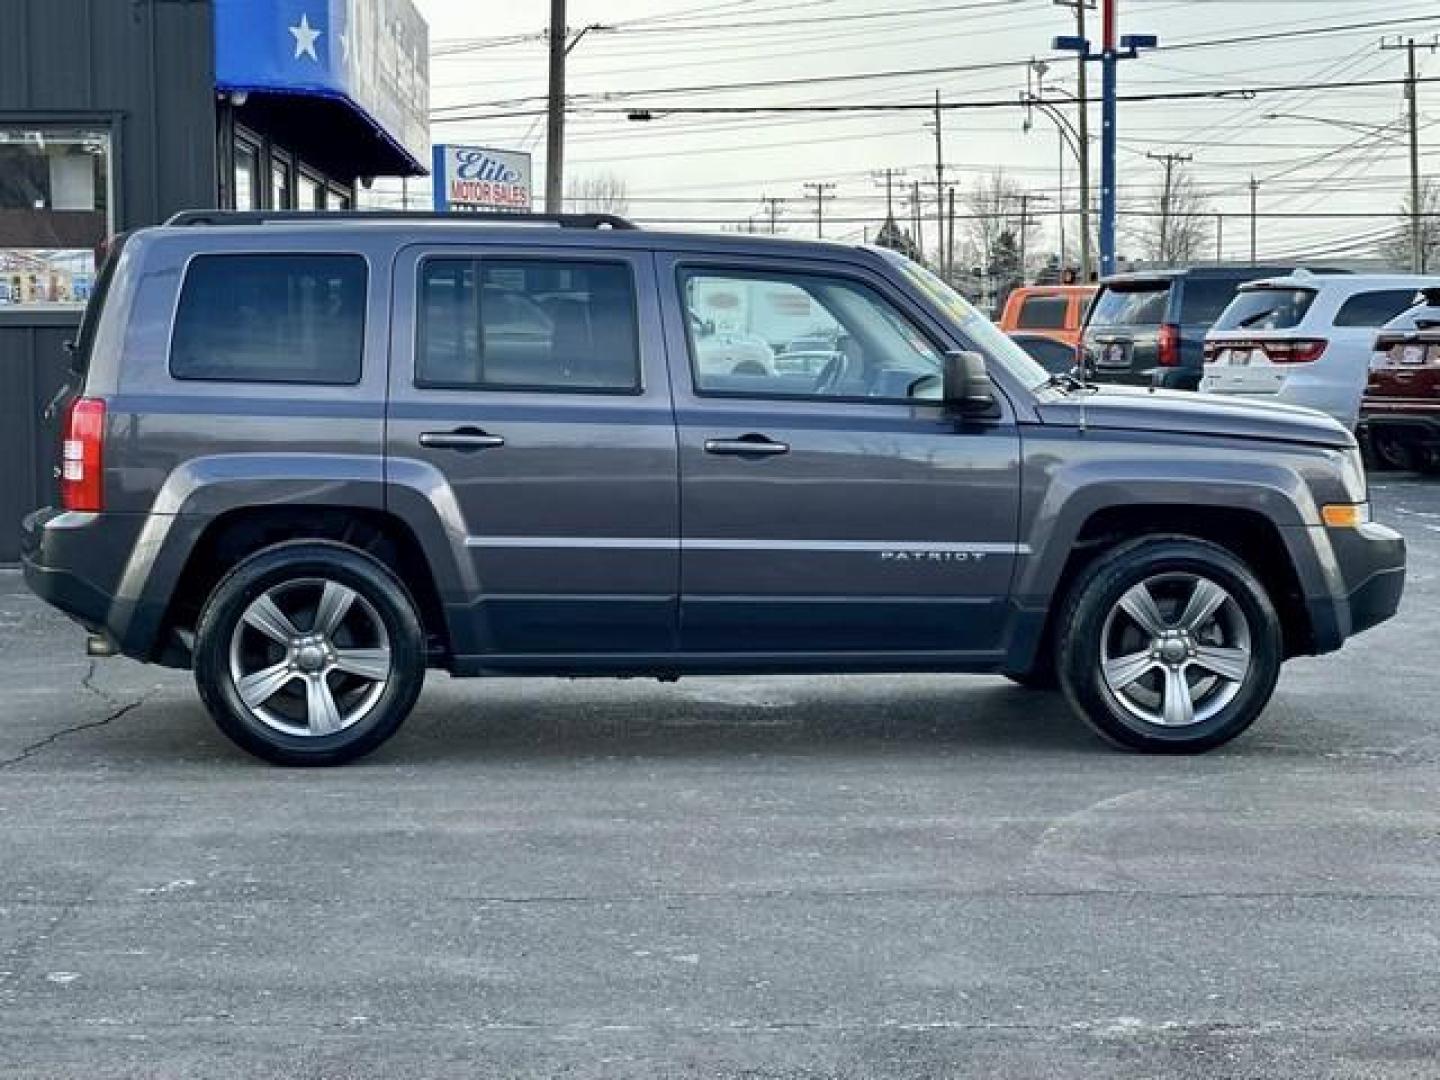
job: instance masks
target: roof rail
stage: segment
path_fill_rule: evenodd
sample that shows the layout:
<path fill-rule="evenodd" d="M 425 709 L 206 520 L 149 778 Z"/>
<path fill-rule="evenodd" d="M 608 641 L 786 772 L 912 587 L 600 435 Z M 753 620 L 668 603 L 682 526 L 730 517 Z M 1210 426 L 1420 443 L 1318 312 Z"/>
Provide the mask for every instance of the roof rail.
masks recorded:
<path fill-rule="evenodd" d="M 439 221 L 481 224 L 497 223 L 548 224 L 570 229 L 596 229 L 637 230 L 638 226 L 626 218 L 606 213 L 554 214 L 519 212 L 473 212 L 367 211 L 290 211 L 260 210 L 256 211 L 190 210 L 176 213 L 164 224 L 174 227 L 263 225 L 295 222 L 380 221 Z"/>

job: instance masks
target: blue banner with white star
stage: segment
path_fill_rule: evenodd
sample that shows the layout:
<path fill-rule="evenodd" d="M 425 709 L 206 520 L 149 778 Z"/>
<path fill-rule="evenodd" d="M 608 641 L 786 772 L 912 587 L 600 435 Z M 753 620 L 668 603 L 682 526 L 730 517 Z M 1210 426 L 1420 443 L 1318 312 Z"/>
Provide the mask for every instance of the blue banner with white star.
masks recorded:
<path fill-rule="evenodd" d="M 411 0 L 215 0 L 216 87 L 223 91 L 257 91 L 328 97 L 343 100 L 368 120 L 422 172 L 429 162 L 429 29 Z"/>

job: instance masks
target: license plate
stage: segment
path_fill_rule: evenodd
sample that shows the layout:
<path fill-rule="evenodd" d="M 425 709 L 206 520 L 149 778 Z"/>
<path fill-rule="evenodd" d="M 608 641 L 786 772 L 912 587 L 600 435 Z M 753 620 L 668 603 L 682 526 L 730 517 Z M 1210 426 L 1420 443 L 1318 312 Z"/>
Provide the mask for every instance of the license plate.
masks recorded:
<path fill-rule="evenodd" d="M 1408 365 L 1419 365 L 1425 363 L 1426 350 L 1424 345 L 1405 345 L 1402 350 L 1401 363 Z"/>
<path fill-rule="evenodd" d="M 1117 343 L 1113 343 L 1105 347 L 1101 355 L 1101 363 L 1107 367 L 1125 366 L 1127 362 L 1124 345 Z"/>

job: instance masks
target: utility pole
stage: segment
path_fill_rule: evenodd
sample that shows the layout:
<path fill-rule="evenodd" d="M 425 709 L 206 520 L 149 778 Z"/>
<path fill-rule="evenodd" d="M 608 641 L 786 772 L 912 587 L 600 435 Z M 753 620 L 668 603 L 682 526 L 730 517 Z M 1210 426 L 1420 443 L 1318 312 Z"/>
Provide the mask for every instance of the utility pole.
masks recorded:
<path fill-rule="evenodd" d="M 1174 170 L 1179 166 L 1193 161 L 1193 155 L 1178 153 L 1152 153 L 1145 155 L 1150 159 L 1161 163 L 1165 174 L 1161 198 L 1161 213 L 1159 247 L 1160 258 L 1165 261 L 1171 261 L 1171 249 L 1169 243 Z"/>
<path fill-rule="evenodd" d="M 1250 195 L 1250 266 L 1258 265 L 1257 251 L 1258 221 L 1258 193 L 1261 182 L 1252 174 L 1249 181 Z"/>
<path fill-rule="evenodd" d="M 1030 202 L 1035 201 L 1048 201 L 1048 196 L 1041 194 L 1034 194 L 1022 191 L 1019 196 L 1021 207 L 1019 227 L 1019 242 L 1020 272 L 1022 283 L 1027 279 L 1028 249 L 1028 242 L 1030 219 Z"/>
<path fill-rule="evenodd" d="M 895 179 L 903 178 L 907 175 L 904 169 L 887 168 L 876 171 L 871 175 L 876 181 L 883 184 L 886 195 L 886 202 L 887 218 L 893 218 L 894 211 L 893 200 L 893 188 Z"/>
<path fill-rule="evenodd" d="M 921 211 L 922 205 L 919 181 L 912 181 L 912 188 L 910 209 L 917 259 L 920 263 L 924 264 L 924 248 L 923 235 L 921 227 Z"/>
<path fill-rule="evenodd" d="M 1403 41 L 1398 39 L 1381 41 L 1381 51 L 1405 50 L 1408 55 L 1408 70 L 1405 87 L 1408 105 L 1410 174 L 1410 194 L 1411 270 L 1415 273 L 1423 273 L 1426 269 L 1425 236 L 1422 219 L 1419 138 L 1418 89 L 1416 55 L 1417 43 L 1413 37 Z M 1440 41 L 1433 40 L 1422 47 L 1428 47 L 1433 53 L 1440 45 Z"/>
<path fill-rule="evenodd" d="M 1089 281 L 1092 272 L 1091 195 L 1091 172 L 1089 159 L 1090 141 L 1089 136 L 1088 73 L 1087 60 L 1083 55 L 1078 58 L 1077 86 L 1078 98 L 1077 110 L 1079 144 L 1081 257 L 1080 278 L 1083 283 Z M 1094 4 L 1094 0 L 1054 0 L 1058 5 L 1074 7 L 1077 38 L 1086 39 L 1086 9 Z"/>
<path fill-rule="evenodd" d="M 1216 264 L 1223 263 L 1224 214 L 1216 213 Z"/>
<path fill-rule="evenodd" d="M 947 254 L 944 248 L 945 230 L 945 213 L 942 108 L 941 93 L 938 88 L 935 93 L 935 101 L 933 127 L 935 133 L 936 155 L 936 181 L 937 266 L 941 276 L 946 277 L 948 273 Z"/>
<path fill-rule="evenodd" d="M 812 194 L 816 201 L 817 238 L 823 238 L 824 202 L 833 200 L 835 197 L 832 193 L 836 186 L 833 182 L 820 182 L 816 183 L 805 183 L 803 186 L 807 193 Z"/>
<path fill-rule="evenodd" d="M 565 75 L 568 32 L 566 18 L 566 0 L 551 0 L 551 18 L 549 36 L 549 79 L 545 209 L 547 213 L 556 214 L 563 212 L 564 165 Z"/>
<path fill-rule="evenodd" d="M 948 190 L 948 221 L 946 247 L 948 265 L 952 276 L 955 258 L 956 195 L 956 188 L 952 185 Z"/>
<path fill-rule="evenodd" d="M 770 235 L 776 235 L 778 231 L 777 225 L 779 212 L 785 201 L 784 199 L 777 197 L 762 196 L 761 201 L 767 208 Z"/>

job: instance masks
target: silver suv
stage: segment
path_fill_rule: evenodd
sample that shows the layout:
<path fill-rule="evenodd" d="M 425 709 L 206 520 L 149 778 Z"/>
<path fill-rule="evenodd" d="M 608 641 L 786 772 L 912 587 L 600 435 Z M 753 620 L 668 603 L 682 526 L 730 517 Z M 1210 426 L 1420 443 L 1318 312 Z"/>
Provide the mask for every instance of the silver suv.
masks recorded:
<path fill-rule="evenodd" d="M 894 253 L 871 247 L 641 231 L 618 219 L 192 213 L 124 238 L 107 264 L 81 330 L 60 455 L 61 502 L 25 522 L 24 567 L 32 589 L 88 628 L 90 651 L 191 668 L 209 712 L 238 744 L 277 763 L 336 764 L 380 746 L 411 711 L 429 666 L 457 675 L 650 676 L 783 672 L 990 672 L 1032 687 L 1061 687 L 1074 709 L 1114 743 L 1148 752 L 1204 751 L 1243 732 L 1267 703 L 1285 658 L 1325 652 L 1395 612 L 1404 583 L 1403 539 L 1370 521 L 1365 478 L 1351 433 L 1319 415 L 1118 387 L 1099 392 L 1042 370 L 938 278 Z M 821 364 L 784 364 L 783 356 L 819 339 L 831 343 Z"/>

